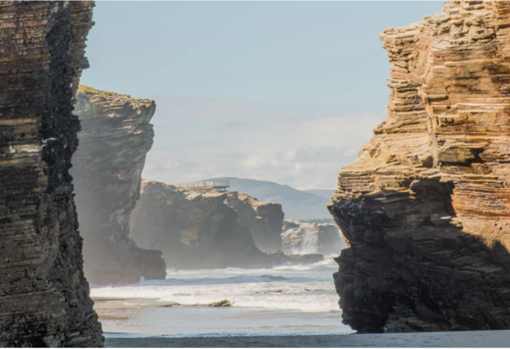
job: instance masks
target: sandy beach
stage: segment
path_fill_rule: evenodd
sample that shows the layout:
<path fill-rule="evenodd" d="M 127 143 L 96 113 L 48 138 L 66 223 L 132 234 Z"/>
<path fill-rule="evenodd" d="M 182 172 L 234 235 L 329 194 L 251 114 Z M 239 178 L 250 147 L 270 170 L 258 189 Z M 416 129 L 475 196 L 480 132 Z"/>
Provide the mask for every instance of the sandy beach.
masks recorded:
<path fill-rule="evenodd" d="M 106 347 L 384 347 L 480 347 L 499 348 L 510 347 L 510 330 L 501 331 L 478 331 L 456 332 L 409 333 L 395 334 L 359 334 L 337 335 L 289 336 L 255 336 L 233 337 L 210 337 L 176 338 L 148 337 L 144 338 L 106 338 Z"/>
<path fill-rule="evenodd" d="M 173 273 L 172 278 L 159 282 L 145 282 L 135 285 L 119 287 L 92 287 L 95 304 L 95 308 L 103 325 L 107 347 L 497 347 L 510 347 L 510 331 L 485 331 L 375 334 L 353 334 L 351 329 L 341 323 L 341 313 L 338 309 L 337 300 L 329 280 L 333 266 L 307 266 L 301 270 L 274 269 L 266 270 L 214 270 Z M 205 304 L 225 298 L 233 301 L 233 306 L 225 308 L 212 308 Z M 265 308 L 256 303 L 262 296 L 269 307 Z M 313 305 L 322 307 L 314 310 Z"/>

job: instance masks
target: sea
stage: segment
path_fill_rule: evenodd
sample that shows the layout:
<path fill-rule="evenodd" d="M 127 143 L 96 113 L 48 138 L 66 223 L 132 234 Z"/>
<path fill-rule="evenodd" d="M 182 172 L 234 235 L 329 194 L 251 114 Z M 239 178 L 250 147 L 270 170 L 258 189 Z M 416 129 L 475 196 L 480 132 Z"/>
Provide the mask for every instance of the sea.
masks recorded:
<path fill-rule="evenodd" d="M 324 261 L 308 265 L 281 266 L 268 269 L 244 269 L 234 268 L 191 270 L 168 270 L 166 280 L 142 280 L 138 284 L 123 286 L 103 286 L 91 285 L 91 294 L 107 337 L 154 336 L 177 337 L 210 336 L 290 335 L 329 334 L 348 334 L 353 332 L 350 328 L 342 324 L 338 302 L 339 298 L 335 291 L 332 274 L 339 269 L 332 256 L 327 256 Z M 225 300 L 230 302 L 230 307 L 212 307 L 208 304 Z"/>

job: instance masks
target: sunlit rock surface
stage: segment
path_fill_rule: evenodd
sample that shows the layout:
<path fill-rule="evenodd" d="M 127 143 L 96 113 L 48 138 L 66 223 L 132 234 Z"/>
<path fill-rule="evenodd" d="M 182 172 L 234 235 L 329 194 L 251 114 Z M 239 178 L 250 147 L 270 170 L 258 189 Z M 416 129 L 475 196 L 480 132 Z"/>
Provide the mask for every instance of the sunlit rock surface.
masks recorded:
<path fill-rule="evenodd" d="M 301 222 L 293 220 L 285 220 L 283 226 L 282 232 L 283 248 L 283 252 L 290 254 L 317 253 L 325 255 L 338 254 L 346 245 L 342 238 L 339 230 L 336 225 L 328 223 L 321 223 Z"/>
<path fill-rule="evenodd" d="M 386 30 L 381 35 L 391 63 L 389 86 L 391 90 L 387 120 L 376 128 L 374 138 L 363 147 L 356 162 L 343 168 L 339 175 L 339 185 L 329 209 L 352 247 L 343 251 L 338 261 L 340 268 L 335 280 L 345 323 L 358 330 L 371 332 L 488 329 L 510 328 L 510 224 L 510 138 L 510 2 L 479 1 L 445 3 L 444 12 L 426 18 L 408 27 Z"/>
<path fill-rule="evenodd" d="M 142 171 L 145 163 L 146 154 L 152 146 L 154 134 L 150 121 L 155 111 L 155 102 L 147 99 L 136 99 L 129 96 L 97 90 L 81 85 L 77 93 L 75 110 L 81 122 L 81 130 L 78 135 L 79 141 L 78 149 L 73 157 L 72 173 L 76 189 L 76 203 L 79 217 L 80 231 L 84 239 L 84 254 L 86 275 L 90 282 L 96 284 L 113 284 L 136 283 L 143 277 L 147 279 L 164 279 L 166 274 L 165 264 L 160 251 L 141 249 L 130 238 L 129 222 L 131 213 L 139 197 Z"/>
<path fill-rule="evenodd" d="M 0 347 L 83 346 L 102 346 L 103 340 L 101 328 L 89 297 L 89 286 L 82 272 L 82 240 L 79 234 L 73 195 L 72 179 L 68 172 L 71 165 L 71 157 L 77 146 L 78 119 L 72 112 L 72 101 L 82 70 L 87 64 L 84 54 L 85 40 L 92 23 L 93 2 L 11 2 L 1 1 L 0 6 L 0 35 L 2 39 L 0 69 L 0 288 Z"/>

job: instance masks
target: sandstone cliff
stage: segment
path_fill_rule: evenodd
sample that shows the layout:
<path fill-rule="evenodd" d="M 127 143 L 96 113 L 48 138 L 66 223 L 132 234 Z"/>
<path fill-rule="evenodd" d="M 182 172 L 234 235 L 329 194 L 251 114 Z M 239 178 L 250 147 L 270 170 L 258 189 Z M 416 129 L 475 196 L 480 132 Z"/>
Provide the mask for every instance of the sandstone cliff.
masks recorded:
<path fill-rule="evenodd" d="M 276 203 L 262 202 L 247 194 L 238 192 L 228 192 L 225 199 L 226 204 L 235 210 L 239 216 L 238 219 L 241 224 L 249 228 L 254 241 L 257 247 L 262 250 L 270 252 L 282 249 L 282 241 L 281 234 L 284 215 L 281 205 Z"/>
<path fill-rule="evenodd" d="M 142 247 L 161 249 L 165 260 L 169 267 L 178 268 L 260 267 L 274 265 L 273 260 L 257 248 L 248 227 L 240 224 L 236 210 L 226 204 L 227 199 L 234 193 L 219 193 L 215 191 L 205 192 L 194 192 L 182 190 L 159 182 L 148 181 L 142 183 L 142 187 L 140 200 L 132 215 L 131 226 L 133 239 Z"/>
<path fill-rule="evenodd" d="M 71 156 L 77 145 L 76 135 L 79 125 L 77 117 L 72 114 L 72 100 L 82 69 L 87 63 L 84 57 L 85 40 L 92 23 L 93 2 L 2 2 L 0 4 L 0 35 L 2 39 L 0 70 L 1 97 L 0 102 L 0 271 L 0 346 L 101 346 L 103 342 L 100 325 L 92 308 L 93 303 L 89 297 L 89 287 L 82 271 L 82 240 L 79 234 L 73 195 L 73 185 L 68 171 L 71 165 Z"/>
<path fill-rule="evenodd" d="M 352 247 L 343 251 L 338 260 L 340 267 L 335 280 L 345 323 L 360 331 L 397 331 L 495 329 L 510 328 L 510 260 L 508 252 L 510 245 L 510 158 L 508 133 L 510 122 L 510 2 L 455 1 L 445 4 L 443 13 L 424 18 L 422 22 L 403 28 L 389 29 L 380 34 L 392 65 L 389 85 L 391 89 L 387 120 L 376 128 L 374 138 L 363 147 L 356 162 L 343 168 L 339 175 L 339 186 L 329 209 Z"/>
<path fill-rule="evenodd" d="M 333 224 L 325 223 L 317 223 L 301 222 L 293 220 L 285 220 L 283 226 L 282 232 L 283 248 L 283 252 L 290 254 L 317 253 L 325 255 L 338 254 L 346 245 L 342 238 L 338 227 Z"/>
<path fill-rule="evenodd" d="M 129 223 L 131 213 L 139 197 L 141 177 L 146 155 L 152 145 L 154 134 L 150 121 L 155 111 L 155 102 L 145 99 L 135 99 L 125 95 L 96 90 L 80 85 L 76 99 L 75 110 L 81 122 L 81 130 L 78 135 L 79 141 L 78 149 L 73 157 L 73 174 L 76 190 L 76 202 L 80 225 L 80 231 L 84 239 L 85 274 L 91 283 L 108 284 L 137 283 L 142 276 L 146 279 L 165 279 L 166 268 L 160 251 L 140 249 L 129 237 Z"/>

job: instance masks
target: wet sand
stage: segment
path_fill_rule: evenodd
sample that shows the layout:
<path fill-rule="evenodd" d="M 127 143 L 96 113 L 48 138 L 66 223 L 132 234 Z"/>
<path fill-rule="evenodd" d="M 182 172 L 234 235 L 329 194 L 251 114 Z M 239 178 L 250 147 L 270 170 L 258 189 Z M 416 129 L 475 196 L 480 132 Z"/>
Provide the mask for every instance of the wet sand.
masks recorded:
<path fill-rule="evenodd" d="M 477 347 L 502 348 L 510 346 L 510 330 L 502 331 L 484 331 L 413 333 L 393 334 L 358 334 L 336 335 L 288 336 L 255 336 L 233 337 L 210 337 L 166 338 L 158 337 L 136 338 L 107 338 L 105 347 L 310 347 L 395 347 Z"/>
<path fill-rule="evenodd" d="M 281 310 L 240 308 L 234 306 L 230 307 L 210 307 L 206 305 L 183 305 L 161 302 L 156 299 L 143 299 L 129 298 L 121 299 L 95 298 L 95 308 L 105 332 L 113 334 L 117 333 L 116 337 L 156 337 L 160 336 L 173 337 L 191 337 L 206 336 L 210 337 L 227 336 L 267 336 L 282 335 L 280 336 L 310 334 L 317 335 L 353 333 L 353 331 L 341 324 L 341 312 L 318 312 L 320 313 Z"/>

